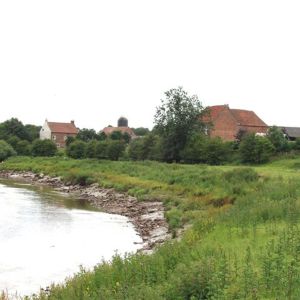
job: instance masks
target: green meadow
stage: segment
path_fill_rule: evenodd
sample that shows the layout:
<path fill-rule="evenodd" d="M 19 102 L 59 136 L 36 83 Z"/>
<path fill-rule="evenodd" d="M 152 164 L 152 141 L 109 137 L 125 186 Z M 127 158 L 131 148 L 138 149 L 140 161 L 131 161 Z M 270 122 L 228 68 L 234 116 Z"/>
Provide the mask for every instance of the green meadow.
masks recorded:
<path fill-rule="evenodd" d="M 111 262 L 101 262 L 91 271 L 83 270 L 61 285 L 52 285 L 50 292 L 28 297 L 28 299 L 60 299 L 64 300 L 85 299 L 172 299 L 300 299 L 300 158 L 294 157 L 282 158 L 261 166 L 218 166 L 171 164 L 148 161 L 143 162 L 95 160 L 76 160 L 61 157 L 45 158 L 12 157 L 0 165 L 0 170 L 30 171 L 61 177 L 65 182 L 84 185 L 95 183 L 107 188 L 111 187 L 123 192 L 127 192 L 142 201 L 163 201 L 166 209 L 165 215 L 174 238 L 159 247 L 152 255 L 136 254 L 121 258 L 116 254 Z"/>

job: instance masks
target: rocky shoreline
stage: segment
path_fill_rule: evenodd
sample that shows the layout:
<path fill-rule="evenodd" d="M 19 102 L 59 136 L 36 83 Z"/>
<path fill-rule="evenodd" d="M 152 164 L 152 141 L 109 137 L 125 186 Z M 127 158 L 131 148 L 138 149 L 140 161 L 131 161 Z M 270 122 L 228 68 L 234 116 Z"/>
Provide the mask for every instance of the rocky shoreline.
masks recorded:
<path fill-rule="evenodd" d="M 151 253 L 155 245 L 163 243 L 166 240 L 171 238 L 171 234 L 169 233 L 167 221 L 164 216 L 164 208 L 162 202 L 154 201 L 140 201 L 126 193 L 120 193 L 113 189 L 107 189 L 99 187 L 98 184 L 93 184 L 88 186 L 72 185 L 68 185 L 63 182 L 59 176 L 54 178 L 43 174 L 36 174 L 32 172 L 0 171 L 0 177 L 10 179 L 26 181 L 36 185 L 43 185 L 50 186 L 59 192 L 72 194 L 79 199 L 84 199 L 90 202 L 95 207 L 103 212 L 126 216 L 134 225 L 136 230 L 142 238 L 143 242 L 142 248 L 139 250 L 145 253 Z"/>

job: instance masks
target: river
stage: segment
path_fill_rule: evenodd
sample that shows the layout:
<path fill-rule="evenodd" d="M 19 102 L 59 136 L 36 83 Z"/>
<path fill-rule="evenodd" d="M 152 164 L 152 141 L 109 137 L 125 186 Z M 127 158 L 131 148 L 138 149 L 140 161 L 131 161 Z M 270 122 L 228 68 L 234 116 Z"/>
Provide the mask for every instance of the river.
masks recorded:
<path fill-rule="evenodd" d="M 9 295 L 13 295 L 17 291 L 19 296 L 38 292 L 40 287 L 44 288 L 53 282 L 58 283 L 63 282 L 65 278 L 79 271 L 81 265 L 85 268 L 91 268 L 103 260 L 109 260 L 116 252 L 121 255 L 138 250 L 141 246 L 141 239 L 137 234 L 133 226 L 126 217 L 108 214 L 93 210 L 86 201 L 81 201 L 56 192 L 48 187 L 37 187 L 27 184 L 15 182 L 8 180 L 0 180 L 0 290 L 7 290 Z"/>

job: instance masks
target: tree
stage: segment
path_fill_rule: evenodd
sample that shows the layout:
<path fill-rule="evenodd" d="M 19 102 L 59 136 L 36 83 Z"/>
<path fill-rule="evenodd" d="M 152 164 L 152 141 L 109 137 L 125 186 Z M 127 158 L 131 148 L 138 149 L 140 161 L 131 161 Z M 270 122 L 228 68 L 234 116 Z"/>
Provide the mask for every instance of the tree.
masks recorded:
<path fill-rule="evenodd" d="M 239 151 L 241 156 L 242 161 L 246 163 L 263 163 L 268 161 L 273 153 L 274 153 L 274 147 L 267 137 L 255 136 L 255 134 L 249 134 L 245 136 L 240 145 Z"/>
<path fill-rule="evenodd" d="M 11 119 L 4 122 L 0 125 L 0 139 L 7 139 L 11 136 L 15 136 L 22 140 L 30 140 L 29 134 L 27 132 L 22 122 L 20 121 L 16 118 L 11 118 Z"/>
<path fill-rule="evenodd" d="M 77 139 L 87 142 L 91 140 L 97 140 L 99 137 L 95 131 L 96 130 L 92 129 L 82 128 L 84 129 L 80 129 L 78 135 L 77 134 Z"/>
<path fill-rule="evenodd" d="M 275 151 L 278 152 L 283 152 L 287 150 L 288 148 L 288 144 L 287 140 L 284 135 L 283 131 L 279 128 L 275 126 L 271 126 L 273 127 L 270 127 L 267 133 L 267 137 L 273 145 L 275 147 Z"/>
<path fill-rule="evenodd" d="M 123 153 L 125 149 L 125 147 L 124 142 L 120 141 L 116 141 L 112 140 L 108 142 L 107 152 L 108 158 L 111 160 L 119 160 L 119 159 Z"/>
<path fill-rule="evenodd" d="M 179 88 L 170 90 L 165 92 L 166 100 L 161 100 L 161 104 L 157 109 L 154 119 L 156 132 L 161 136 L 163 145 L 163 156 L 164 160 L 170 162 L 174 161 L 178 162 L 182 159 L 180 153 L 184 148 L 190 135 L 196 131 L 200 131 L 204 129 L 204 125 L 201 120 L 201 115 L 204 110 L 201 103 L 196 95 L 190 97 L 180 86 Z"/>
<path fill-rule="evenodd" d="M 86 148 L 87 144 L 84 142 L 80 140 L 76 140 L 68 146 L 66 152 L 69 157 L 76 159 L 80 159 L 85 157 L 86 152 Z"/>
<path fill-rule="evenodd" d="M 31 144 L 26 140 L 22 140 L 18 141 L 14 149 L 15 149 L 18 155 L 23 155 L 27 156 L 31 155 L 32 150 L 31 148 Z"/>
<path fill-rule="evenodd" d="M 56 144 L 52 141 L 47 139 L 43 140 L 37 139 L 32 143 L 32 155 L 35 156 L 53 156 L 57 153 L 57 149 Z"/>
<path fill-rule="evenodd" d="M 34 141 L 34 140 L 39 138 L 40 130 L 41 130 L 41 126 L 31 125 L 33 124 L 27 124 L 26 126 L 25 124 L 25 129 L 28 135 L 28 141 L 30 142 Z"/>
<path fill-rule="evenodd" d="M 122 139 L 123 135 L 121 131 L 113 131 L 110 136 L 111 139 L 114 140 L 118 140 L 120 141 Z"/>
<path fill-rule="evenodd" d="M 148 132 L 150 132 L 148 128 L 140 127 L 138 128 L 133 128 L 134 133 L 138 136 L 144 136 L 148 134 L 150 133 Z"/>
<path fill-rule="evenodd" d="M 98 142 L 96 140 L 92 140 L 88 142 L 86 146 L 86 157 L 89 158 L 95 158 L 96 156 L 96 147 Z"/>
<path fill-rule="evenodd" d="M 2 140 L 0 140 L 0 162 L 11 156 L 16 155 L 16 153 L 12 147 L 12 146 L 7 143 L 6 141 Z"/>
<path fill-rule="evenodd" d="M 95 154 L 96 158 L 101 159 L 106 159 L 107 157 L 107 151 L 108 145 L 108 141 L 98 141 L 95 150 Z"/>

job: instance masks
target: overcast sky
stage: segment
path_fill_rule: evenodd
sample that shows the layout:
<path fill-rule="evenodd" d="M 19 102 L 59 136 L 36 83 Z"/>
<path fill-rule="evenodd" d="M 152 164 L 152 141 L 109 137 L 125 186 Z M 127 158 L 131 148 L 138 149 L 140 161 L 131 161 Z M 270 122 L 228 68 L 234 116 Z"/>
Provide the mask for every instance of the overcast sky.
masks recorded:
<path fill-rule="evenodd" d="M 233 108 L 254 110 L 268 125 L 300 126 L 300 1 L 252 0 L 219 0 L 181 0 L 118 0 L 97 1 L 89 0 L 48 0 L 0 0 L 0 122 L 15 116 L 25 123 L 42 125 L 45 120 L 67 122 L 74 119 L 77 126 L 99 130 L 108 124 L 115 125 L 119 115 L 127 116 L 131 127 L 152 127 L 155 110 L 167 89 L 181 86 L 191 94 L 197 94 L 203 105 L 229 104 Z"/>

